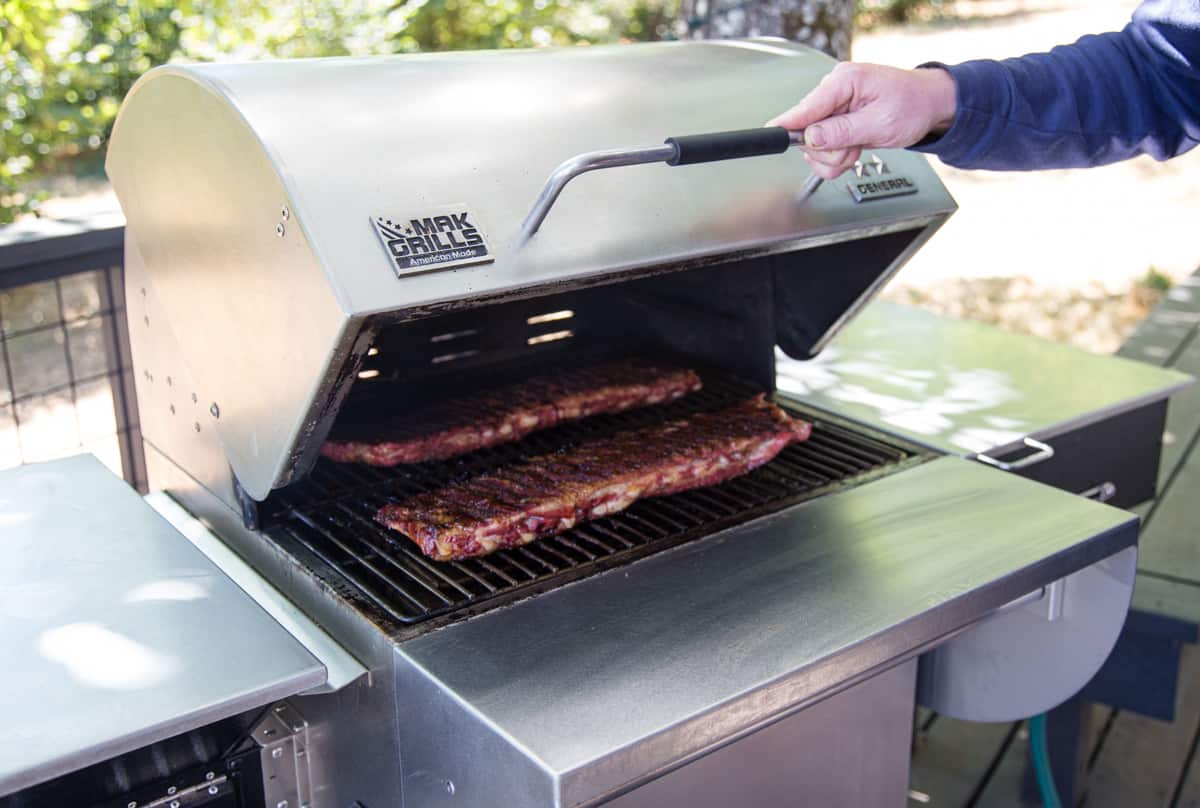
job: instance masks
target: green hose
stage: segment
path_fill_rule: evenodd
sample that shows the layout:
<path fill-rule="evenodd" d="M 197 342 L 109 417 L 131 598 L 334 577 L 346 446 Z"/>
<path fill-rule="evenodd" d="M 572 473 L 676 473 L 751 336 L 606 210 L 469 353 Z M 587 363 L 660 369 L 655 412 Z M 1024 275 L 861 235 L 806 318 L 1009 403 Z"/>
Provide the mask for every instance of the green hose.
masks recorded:
<path fill-rule="evenodd" d="M 1042 803 L 1044 808 L 1062 808 L 1055 785 L 1049 759 L 1046 729 L 1046 713 L 1033 716 L 1029 721 L 1030 743 L 1035 777 Z"/>

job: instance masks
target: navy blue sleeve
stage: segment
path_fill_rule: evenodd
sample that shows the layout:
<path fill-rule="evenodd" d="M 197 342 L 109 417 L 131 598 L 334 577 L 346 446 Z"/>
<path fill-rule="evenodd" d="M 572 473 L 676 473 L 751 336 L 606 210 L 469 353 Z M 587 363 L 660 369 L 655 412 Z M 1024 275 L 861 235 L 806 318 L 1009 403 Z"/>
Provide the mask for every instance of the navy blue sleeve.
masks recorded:
<path fill-rule="evenodd" d="M 946 67 L 956 81 L 958 109 L 952 126 L 942 137 L 912 147 L 960 168 L 1014 170 L 1096 166 L 1147 153 L 1159 161 L 1181 154 L 1200 142 L 1200 0 L 1149 0 L 1138 9 L 1129 25 L 1120 32 L 1086 36 L 1074 44 L 1055 48 L 1048 52 L 999 61 L 982 60 Z"/>

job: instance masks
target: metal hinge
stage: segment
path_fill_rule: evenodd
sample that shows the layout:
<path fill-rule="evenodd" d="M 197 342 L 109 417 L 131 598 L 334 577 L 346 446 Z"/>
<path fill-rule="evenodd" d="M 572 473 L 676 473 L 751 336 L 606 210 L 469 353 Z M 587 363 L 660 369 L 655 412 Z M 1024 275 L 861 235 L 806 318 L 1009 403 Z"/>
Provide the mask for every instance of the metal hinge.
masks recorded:
<path fill-rule="evenodd" d="M 166 787 L 162 795 L 143 801 L 123 799 L 106 804 L 112 808 L 167 808 L 190 808 L 190 806 L 199 806 L 230 795 L 233 791 L 233 785 L 227 776 L 211 770 L 205 774 L 203 781 L 182 786 L 175 784 Z"/>
<path fill-rule="evenodd" d="M 260 746 L 265 804 L 266 808 L 309 808 L 311 801 L 311 783 L 308 750 L 308 724 L 290 704 L 283 702 L 273 706 L 253 730 L 252 737 Z"/>

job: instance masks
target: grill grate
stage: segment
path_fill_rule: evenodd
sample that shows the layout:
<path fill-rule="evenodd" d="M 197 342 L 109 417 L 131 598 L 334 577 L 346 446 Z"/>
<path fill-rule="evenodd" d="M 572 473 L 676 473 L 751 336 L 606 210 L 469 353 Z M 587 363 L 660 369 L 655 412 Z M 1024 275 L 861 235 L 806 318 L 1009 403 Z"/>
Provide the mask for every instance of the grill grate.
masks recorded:
<path fill-rule="evenodd" d="M 788 447 L 775 460 L 747 475 L 716 486 L 638 502 L 619 514 L 577 526 L 558 536 L 462 562 L 434 562 L 424 557 L 407 538 L 376 523 L 372 516 L 387 503 L 538 454 L 549 453 L 599 435 L 722 407 L 755 394 L 755 388 L 721 377 L 705 379 L 704 389 L 669 405 L 592 418 L 531 435 L 519 443 L 477 452 L 459 459 L 384 469 L 356 464 L 339 464 L 322 459 L 305 480 L 275 495 L 270 502 L 266 532 L 281 544 L 295 546 L 315 562 L 314 571 L 390 631 L 404 633 L 406 627 L 444 617 L 422 629 L 589 575 L 826 492 L 835 487 L 889 471 L 918 456 L 916 452 L 852 430 L 784 404 L 789 411 L 815 423 L 810 440 Z"/>

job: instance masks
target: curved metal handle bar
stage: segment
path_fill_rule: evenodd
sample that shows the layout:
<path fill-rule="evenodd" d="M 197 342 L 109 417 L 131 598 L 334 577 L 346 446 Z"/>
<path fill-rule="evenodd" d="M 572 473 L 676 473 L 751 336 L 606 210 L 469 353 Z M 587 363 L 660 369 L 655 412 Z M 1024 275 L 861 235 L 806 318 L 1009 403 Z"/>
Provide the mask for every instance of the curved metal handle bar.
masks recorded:
<path fill-rule="evenodd" d="M 978 453 L 975 459 L 1005 471 L 1013 471 L 1020 470 L 1049 459 L 1053 457 L 1055 453 L 1052 446 L 1032 438 L 1026 437 L 1022 441 L 1025 446 L 1036 451 L 1031 454 L 1018 460 L 1007 462 L 998 460 L 984 453 Z"/>
<path fill-rule="evenodd" d="M 629 149 L 621 149 L 583 153 L 564 161 L 551 173 L 522 225 L 519 243 L 524 244 L 540 227 L 565 186 L 574 178 L 591 171 L 601 169 L 670 161 L 676 157 L 676 146 L 668 144 L 658 146 Z"/>
<path fill-rule="evenodd" d="M 538 231 L 562 191 L 569 182 L 580 175 L 594 170 L 662 162 L 671 162 L 678 157 L 678 147 L 670 142 L 655 146 L 589 152 L 577 155 L 561 163 L 550 175 L 521 226 L 518 245 L 523 245 Z M 792 145 L 804 144 L 804 131 L 788 132 Z"/>
<path fill-rule="evenodd" d="M 807 201 L 823 184 L 824 179 L 815 173 L 810 175 L 795 197 L 795 204 L 800 205 Z"/>

